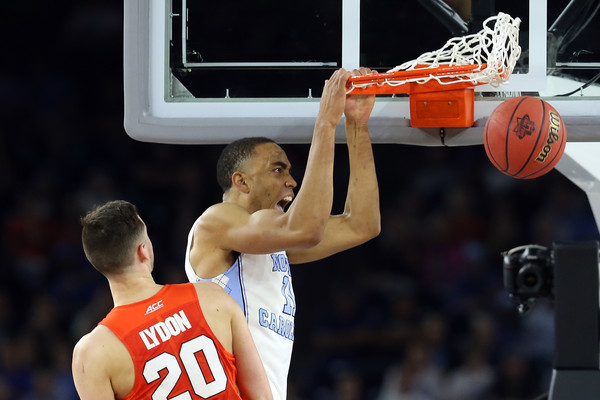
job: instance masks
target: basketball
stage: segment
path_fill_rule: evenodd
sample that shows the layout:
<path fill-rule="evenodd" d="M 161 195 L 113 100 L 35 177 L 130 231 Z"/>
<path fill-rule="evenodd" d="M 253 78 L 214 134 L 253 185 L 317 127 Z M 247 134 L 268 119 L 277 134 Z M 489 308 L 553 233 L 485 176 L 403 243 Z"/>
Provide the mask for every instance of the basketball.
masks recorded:
<path fill-rule="evenodd" d="M 484 132 L 484 146 L 488 157 L 494 166 L 504 174 L 519 179 L 530 179 L 540 177 L 553 169 L 560 159 L 564 151 L 567 139 L 565 124 L 558 112 L 547 102 L 536 97 L 526 96 L 520 96 L 502 102 L 490 115 L 485 125 Z"/>

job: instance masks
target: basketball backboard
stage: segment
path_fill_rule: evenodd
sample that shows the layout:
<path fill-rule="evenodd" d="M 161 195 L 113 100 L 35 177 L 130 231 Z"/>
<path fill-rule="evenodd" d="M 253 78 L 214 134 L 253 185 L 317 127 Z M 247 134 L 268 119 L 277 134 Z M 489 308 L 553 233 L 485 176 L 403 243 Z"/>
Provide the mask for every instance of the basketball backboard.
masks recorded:
<path fill-rule="evenodd" d="M 448 39 L 478 30 L 486 17 L 501 11 L 521 19 L 520 42 L 523 54 L 508 82 L 497 88 L 487 85 L 476 87 L 474 125 L 468 128 L 416 128 L 411 126 L 407 97 L 380 96 L 377 101 L 370 122 L 373 141 L 379 143 L 402 143 L 433 146 L 481 144 L 486 117 L 505 98 L 523 94 L 537 95 L 550 102 L 562 114 L 569 131 L 569 141 L 594 141 L 600 124 L 600 87 L 594 79 L 600 71 L 600 17 L 598 0 L 565 0 L 445 1 L 437 0 L 394 2 L 390 0 L 343 0 L 334 2 L 308 1 L 301 8 L 284 6 L 281 1 L 239 6 L 234 10 L 225 2 L 199 3 L 186 0 L 128 0 L 125 4 L 124 64 L 125 100 L 125 129 L 136 140 L 169 143 L 226 143 L 242 136 L 265 135 L 283 143 L 306 143 L 310 139 L 323 83 L 335 69 L 368 66 L 381 72 L 442 46 Z M 341 128 L 338 140 L 344 141 Z M 571 96 L 558 96 L 573 91 Z"/>

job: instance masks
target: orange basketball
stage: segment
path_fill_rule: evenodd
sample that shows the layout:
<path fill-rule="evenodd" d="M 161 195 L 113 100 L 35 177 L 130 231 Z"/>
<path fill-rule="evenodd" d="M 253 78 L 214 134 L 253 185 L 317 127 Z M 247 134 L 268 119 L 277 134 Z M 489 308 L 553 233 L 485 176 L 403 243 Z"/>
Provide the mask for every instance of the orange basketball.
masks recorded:
<path fill-rule="evenodd" d="M 532 179 L 543 175 L 550 171 L 559 161 L 564 151 L 567 139 L 565 124 L 557 110 L 544 100 L 529 96 L 520 96 L 504 101 L 492 112 L 487 121 L 484 130 L 484 146 L 488 157 L 495 167 L 505 174 L 518 179 Z"/>

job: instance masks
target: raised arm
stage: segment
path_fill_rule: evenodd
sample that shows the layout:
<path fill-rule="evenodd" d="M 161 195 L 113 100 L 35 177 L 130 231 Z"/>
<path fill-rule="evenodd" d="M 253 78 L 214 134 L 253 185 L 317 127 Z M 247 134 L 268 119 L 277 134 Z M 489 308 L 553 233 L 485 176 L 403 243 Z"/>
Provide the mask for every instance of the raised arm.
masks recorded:
<path fill-rule="evenodd" d="M 204 259 L 208 250 L 217 249 L 226 252 L 236 251 L 245 253 L 262 254 L 292 248 L 314 247 L 322 238 L 331 211 L 333 196 L 333 167 L 335 143 L 335 130 L 344 111 L 346 101 L 345 86 L 350 73 L 340 68 L 325 83 L 316 121 L 302 185 L 295 199 L 285 213 L 272 205 L 258 207 L 258 211 L 250 212 L 237 202 L 226 202 L 213 206 L 203 214 L 194 233 L 194 243 L 212 244 L 201 249 L 192 249 L 192 260 L 196 259 L 194 252 L 201 252 Z M 243 176 L 238 176 L 238 192 L 257 190 L 266 193 L 264 181 L 274 182 L 272 189 L 277 191 L 284 187 L 291 199 L 296 182 L 291 178 L 289 161 L 283 152 L 277 153 L 278 146 L 273 145 L 271 157 L 274 161 L 271 168 L 260 183 L 249 178 L 245 182 Z"/>
<path fill-rule="evenodd" d="M 315 229 L 318 233 L 318 242 L 321 238 L 328 218 L 331 212 L 333 197 L 333 174 L 335 139 L 335 130 L 344 110 L 346 97 L 345 92 L 345 86 L 350 74 L 341 68 L 335 72 L 325 85 L 316 122 L 302 185 L 295 200 L 290 206 L 284 217 L 290 226 L 309 224 L 309 229 Z"/>
<path fill-rule="evenodd" d="M 322 241 L 313 248 L 288 251 L 288 256 L 291 263 L 302 263 L 320 259 L 363 243 L 377 236 L 381 230 L 380 223 L 379 192 L 371 141 L 367 123 L 370 117 L 375 101 L 375 95 L 347 95 L 345 110 L 345 124 L 349 157 L 350 173 L 345 208 L 343 214 L 331 216 L 328 221 Z M 354 75 L 366 74 L 372 72 L 366 68 L 352 71 Z"/>

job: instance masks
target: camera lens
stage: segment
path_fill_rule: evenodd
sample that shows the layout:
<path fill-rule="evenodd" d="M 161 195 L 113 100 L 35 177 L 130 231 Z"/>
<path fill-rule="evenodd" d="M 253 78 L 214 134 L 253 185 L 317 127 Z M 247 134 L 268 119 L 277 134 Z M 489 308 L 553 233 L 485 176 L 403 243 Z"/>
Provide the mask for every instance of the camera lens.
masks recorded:
<path fill-rule="evenodd" d="M 525 286 L 529 287 L 533 287 L 539 282 L 538 278 L 535 274 L 531 273 L 528 273 L 523 276 L 523 282 Z"/>
<path fill-rule="evenodd" d="M 517 290 L 519 293 L 534 294 L 539 294 L 543 284 L 542 278 L 541 271 L 539 266 L 535 264 L 525 264 L 518 273 L 517 278 Z"/>

